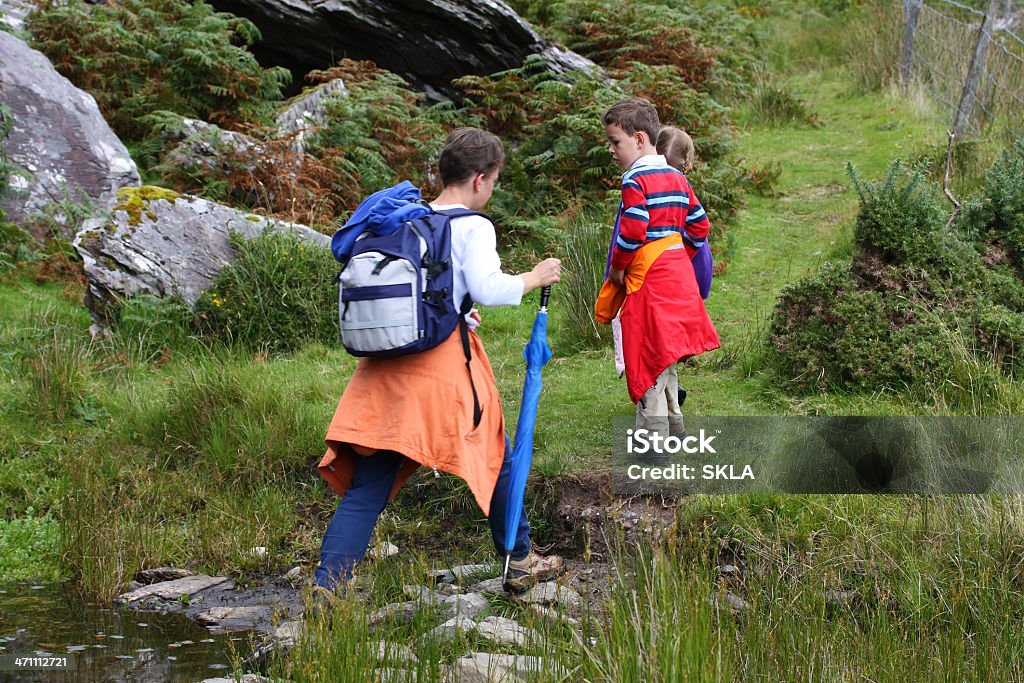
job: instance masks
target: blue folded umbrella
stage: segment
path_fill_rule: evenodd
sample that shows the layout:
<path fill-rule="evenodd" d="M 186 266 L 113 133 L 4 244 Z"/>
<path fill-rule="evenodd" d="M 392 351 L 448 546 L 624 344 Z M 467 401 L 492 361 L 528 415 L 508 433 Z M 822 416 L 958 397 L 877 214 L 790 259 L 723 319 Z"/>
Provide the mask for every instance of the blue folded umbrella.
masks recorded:
<path fill-rule="evenodd" d="M 526 363 L 526 372 L 521 405 L 510 462 L 511 473 L 509 487 L 508 504 L 506 510 L 504 547 L 507 553 L 505 571 L 507 576 L 508 560 L 515 543 L 516 532 L 523 510 L 526 483 L 532 462 L 534 430 L 542 383 L 541 368 L 552 358 L 552 352 L 547 343 L 547 302 L 550 286 L 542 289 L 541 305 L 534 322 L 530 339 L 523 352 Z"/>

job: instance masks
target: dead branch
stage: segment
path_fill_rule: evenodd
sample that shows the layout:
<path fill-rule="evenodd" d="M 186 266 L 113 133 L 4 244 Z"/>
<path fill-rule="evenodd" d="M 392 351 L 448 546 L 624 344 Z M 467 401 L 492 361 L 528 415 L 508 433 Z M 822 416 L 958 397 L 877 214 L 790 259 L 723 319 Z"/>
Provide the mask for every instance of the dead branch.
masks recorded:
<path fill-rule="evenodd" d="M 950 171 L 952 163 L 954 145 L 956 134 L 952 131 L 948 131 L 949 140 L 947 150 L 947 155 L 943 180 L 943 191 L 948 200 L 953 204 L 954 209 L 946 227 L 952 226 L 960 210 L 960 204 L 954 197 L 948 188 Z"/>

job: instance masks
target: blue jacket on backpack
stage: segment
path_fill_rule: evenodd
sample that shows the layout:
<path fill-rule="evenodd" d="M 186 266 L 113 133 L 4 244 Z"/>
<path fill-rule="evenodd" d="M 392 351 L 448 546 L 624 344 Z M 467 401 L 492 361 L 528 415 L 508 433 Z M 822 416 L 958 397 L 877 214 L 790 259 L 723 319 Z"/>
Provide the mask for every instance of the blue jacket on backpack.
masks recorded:
<path fill-rule="evenodd" d="M 335 232 L 331 242 L 331 251 L 335 258 L 344 264 L 348 261 L 357 238 L 368 229 L 377 235 L 388 235 L 394 232 L 408 221 L 425 216 L 430 213 L 429 207 L 422 203 L 420 190 L 408 181 L 404 181 L 395 186 L 376 192 L 363 201 L 345 224 Z"/>

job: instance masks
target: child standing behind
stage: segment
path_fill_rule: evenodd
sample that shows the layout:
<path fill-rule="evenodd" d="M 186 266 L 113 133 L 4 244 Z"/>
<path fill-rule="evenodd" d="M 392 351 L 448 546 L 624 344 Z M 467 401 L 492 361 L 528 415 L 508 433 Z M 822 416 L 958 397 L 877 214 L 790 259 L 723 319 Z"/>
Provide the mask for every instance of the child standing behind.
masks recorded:
<path fill-rule="evenodd" d="M 667 164 L 685 174 L 689 172 L 692 167 L 695 156 L 695 148 L 692 138 L 685 131 L 673 126 L 666 126 L 661 129 L 657 139 L 656 147 L 659 154 L 664 156 Z M 710 293 L 713 274 L 713 258 L 709 242 L 705 239 L 693 257 L 692 262 L 701 297 L 705 301 Z M 696 206 L 701 206 L 690 188 L 690 194 Z"/>
<path fill-rule="evenodd" d="M 661 126 L 655 107 L 645 99 L 633 98 L 614 105 L 603 117 L 611 155 L 625 172 L 622 177 L 622 198 L 613 239 L 608 275 L 595 306 L 595 318 L 602 323 L 609 324 L 618 312 L 621 320 L 625 369 L 629 396 L 637 406 L 636 428 L 681 436 L 684 428 L 677 400 L 678 381 L 675 366 L 679 360 L 719 348 L 719 339 L 701 298 L 691 260 L 704 243 L 710 224 L 683 173 L 667 164 L 665 157 L 657 153 L 656 142 Z"/>

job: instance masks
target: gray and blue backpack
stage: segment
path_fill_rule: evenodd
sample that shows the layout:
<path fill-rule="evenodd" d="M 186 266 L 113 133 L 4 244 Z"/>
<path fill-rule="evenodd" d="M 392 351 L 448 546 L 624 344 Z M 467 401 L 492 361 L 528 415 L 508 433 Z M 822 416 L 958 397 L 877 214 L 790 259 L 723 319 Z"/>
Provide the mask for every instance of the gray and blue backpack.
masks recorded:
<path fill-rule="evenodd" d="M 339 287 L 339 323 L 343 345 L 351 355 L 363 357 L 394 358 L 434 348 L 448 338 L 456 327 L 460 327 L 467 370 L 470 366 L 470 345 L 465 318 L 473 304 L 468 294 L 457 305 L 454 299 L 454 276 L 451 259 L 451 218 L 473 215 L 488 216 L 468 209 L 434 210 L 427 207 L 427 213 L 407 221 L 392 232 L 380 235 L 368 229 L 357 236 L 347 253 L 337 280 Z M 474 385 L 475 423 L 479 423 L 480 409 Z"/>

